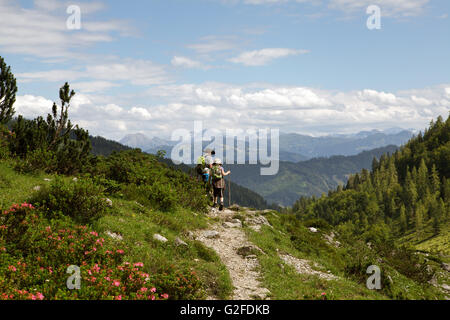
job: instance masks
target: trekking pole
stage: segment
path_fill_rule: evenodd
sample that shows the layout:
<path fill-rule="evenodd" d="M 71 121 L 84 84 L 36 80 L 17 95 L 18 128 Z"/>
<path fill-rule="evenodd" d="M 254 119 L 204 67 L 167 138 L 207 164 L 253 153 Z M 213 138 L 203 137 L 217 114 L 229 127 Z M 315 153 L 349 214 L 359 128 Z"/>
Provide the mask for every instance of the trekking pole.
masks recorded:
<path fill-rule="evenodd" d="M 229 208 L 231 205 L 231 179 L 229 176 Z"/>

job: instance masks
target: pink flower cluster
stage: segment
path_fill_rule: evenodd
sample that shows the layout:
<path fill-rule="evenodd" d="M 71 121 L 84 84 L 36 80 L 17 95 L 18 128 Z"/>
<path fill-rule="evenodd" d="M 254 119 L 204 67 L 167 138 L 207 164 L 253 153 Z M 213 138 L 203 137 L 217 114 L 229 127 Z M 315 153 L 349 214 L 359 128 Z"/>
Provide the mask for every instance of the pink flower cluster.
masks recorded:
<path fill-rule="evenodd" d="M 22 290 L 14 289 L 15 294 L 13 294 L 1 293 L 0 298 L 3 300 L 11 300 L 17 298 L 21 299 L 36 300 L 44 300 L 44 298 L 45 298 L 43 294 L 39 292 L 37 292 L 34 294 L 31 293 L 26 290 Z"/>
<path fill-rule="evenodd" d="M 13 204 L 9 210 L 6 210 L 2 213 L 6 215 L 10 213 L 14 213 L 17 209 L 24 208 L 34 209 L 36 208 L 32 205 L 28 203 L 25 202 L 21 204 Z"/>

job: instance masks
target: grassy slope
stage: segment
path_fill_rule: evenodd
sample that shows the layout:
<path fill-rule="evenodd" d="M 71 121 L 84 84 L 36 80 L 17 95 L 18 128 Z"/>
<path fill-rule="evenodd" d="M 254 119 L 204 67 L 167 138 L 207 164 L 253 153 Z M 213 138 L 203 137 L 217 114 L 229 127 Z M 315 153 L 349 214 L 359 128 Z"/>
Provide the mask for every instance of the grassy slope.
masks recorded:
<path fill-rule="evenodd" d="M 431 224 L 427 225 L 424 229 L 422 234 L 420 238 L 418 237 L 416 232 L 411 232 L 398 240 L 398 244 L 411 244 L 419 251 L 430 254 L 438 254 L 443 262 L 450 263 L 450 223 L 445 223 L 447 224 L 441 225 L 439 233 L 435 235 Z"/>
<path fill-rule="evenodd" d="M 321 299 L 321 293 L 325 292 L 328 299 L 343 299 L 347 300 L 372 299 L 389 299 L 391 298 L 381 291 L 367 289 L 365 283 L 349 277 L 344 273 L 345 261 L 344 255 L 347 248 L 336 248 L 325 241 L 321 230 L 317 233 L 311 233 L 306 227 L 302 226 L 297 229 L 296 233 L 304 242 L 304 246 L 296 246 L 292 239 L 286 222 L 280 213 L 263 213 L 273 227 L 263 226 L 260 233 L 249 228 L 245 228 L 250 240 L 262 249 L 266 254 L 258 254 L 264 284 L 272 293 L 272 299 Z M 443 293 L 428 285 L 424 286 L 417 283 L 394 270 L 388 270 L 393 282 L 392 291 L 398 298 L 409 299 L 444 299 Z M 299 259 L 306 259 L 320 266 L 312 268 L 324 272 L 330 271 L 339 278 L 331 281 L 321 279 L 316 276 L 297 274 L 295 269 L 285 263 L 279 258 L 278 253 L 287 253 Z M 430 261 L 436 269 L 441 269 L 437 263 Z M 381 269 L 390 267 L 380 265 Z"/>
<path fill-rule="evenodd" d="M 121 244 L 126 249 L 127 259 L 132 262 L 144 262 L 148 273 L 153 272 L 162 266 L 173 265 L 190 267 L 197 272 L 206 285 L 207 295 L 225 299 L 229 297 L 232 289 L 231 281 L 227 270 L 215 253 L 198 242 L 187 238 L 187 231 L 207 227 L 208 217 L 185 210 L 168 213 L 159 212 L 143 207 L 136 202 L 118 198 L 110 198 L 113 202 L 113 213 L 98 220 L 93 227 L 109 241 L 116 241 L 106 235 L 107 231 L 119 234 L 123 237 Z M 272 299 L 321 299 L 321 292 L 326 292 L 328 299 L 390 299 L 384 293 L 367 289 L 364 283 L 346 277 L 343 268 L 342 254 L 345 248 L 335 248 L 324 241 L 321 233 L 312 234 L 304 225 L 296 229 L 296 234 L 304 240 L 304 246 L 296 246 L 292 239 L 288 225 L 281 214 L 263 213 L 274 228 L 264 226 L 259 233 L 243 225 L 251 242 L 260 247 L 266 254 L 258 254 L 263 284 L 272 292 Z M 7 208 L 13 203 L 20 203 L 30 197 L 35 186 L 46 184 L 45 177 L 53 180 L 54 176 L 45 174 L 31 175 L 24 175 L 16 173 L 8 162 L 0 162 L 0 208 Z M 296 258 L 307 259 L 320 265 L 319 270 L 325 272 L 329 270 L 340 278 L 338 280 L 328 281 L 320 279 L 316 276 L 300 275 L 291 267 L 283 262 L 278 256 L 279 252 L 288 253 Z M 408 299 L 443 298 L 441 294 L 433 288 L 421 286 L 400 274 L 392 272 L 396 292 L 402 292 L 400 296 Z M 436 242 L 440 243 L 448 238 L 448 232 L 440 236 L 421 243 L 418 247 Z M 155 232 L 165 236 L 169 241 L 165 244 L 152 239 Z M 176 236 L 188 243 L 188 247 L 178 247 L 173 243 Z"/>
<path fill-rule="evenodd" d="M 181 209 L 175 212 L 167 213 L 156 211 L 143 207 L 135 202 L 117 198 L 111 198 L 113 205 L 113 214 L 106 216 L 95 222 L 93 226 L 108 241 L 117 241 L 106 235 L 106 231 L 117 233 L 123 237 L 121 244 L 125 249 L 128 261 L 133 262 L 143 262 L 148 273 L 154 272 L 158 268 L 171 265 L 184 266 L 194 269 L 206 285 L 206 294 L 218 296 L 223 299 L 227 298 L 231 292 L 232 288 L 228 272 L 215 253 L 198 242 L 188 239 L 185 232 L 189 229 L 206 228 L 207 218 L 203 215 L 196 215 L 189 211 Z M 12 169 L 12 163 L 2 161 L 0 165 L 0 209 L 7 209 L 14 203 L 20 203 L 28 199 L 31 195 L 35 186 L 50 183 L 43 180 L 47 178 L 53 180 L 54 176 L 46 174 L 28 175 L 19 174 Z M 189 247 L 178 247 L 173 243 L 176 236 L 188 243 Z M 164 244 L 153 239 L 154 233 L 158 233 L 170 240 Z M 71 176 L 64 179 L 72 180 Z"/>

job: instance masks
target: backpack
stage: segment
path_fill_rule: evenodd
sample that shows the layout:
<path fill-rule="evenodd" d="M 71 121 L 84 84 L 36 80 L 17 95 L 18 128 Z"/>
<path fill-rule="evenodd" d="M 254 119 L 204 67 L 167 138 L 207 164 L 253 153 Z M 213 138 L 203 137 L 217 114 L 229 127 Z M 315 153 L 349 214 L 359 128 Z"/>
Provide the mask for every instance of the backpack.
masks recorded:
<path fill-rule="evenodd" d="M 206 166 L 205 157 L 206 156 L 202 155 L 198 158 L 197 163 L 196 170 L 197 174 L 201 175 L 203 174 L 203 170 Z"/>
<path fill-rule="evenodd" d="M 212 171 L 212 176 L 214 180 L 218 180 L 222 179 L 222 169 L 221 171 L 222 167 L 220 166 L 213 166 Z"/>

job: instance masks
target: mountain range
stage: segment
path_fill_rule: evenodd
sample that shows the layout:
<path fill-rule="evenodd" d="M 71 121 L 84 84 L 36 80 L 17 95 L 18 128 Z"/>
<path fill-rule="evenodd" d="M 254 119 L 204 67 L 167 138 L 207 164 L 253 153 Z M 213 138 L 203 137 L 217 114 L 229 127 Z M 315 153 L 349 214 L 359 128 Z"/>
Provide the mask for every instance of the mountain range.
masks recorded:
<path fill-rule="evenodd" d="M 337 135 L 332 135 L 316 137 L 294 133 L 280 133 L 279 140 L 279 156 L 281 161 L 298 162 L 320 157 L 328 157 L 336 155 L 350 156 L 359 154 L 360 152 L 374 149 L 390 145 L 400 146 L 409 140 L 415 133 L 411 130 L 404 130 L 396 128 L 392 128 L 384 131 L 375 130 L 369 131 L 362 131 L 355 134 Z M 155 153 L 159 150 L 164 150 L 168 156 L 171 154 L 172 149 L 178 142 L 156 137 L 150 138 L 140 133 L 135 134 L 129 134 L 119 141 L 122 144 L 134 148 L 139 148 L 144 151 L 150 153 Z M 236 153 L 237 149 L 234 145 L 228 145 L 224 142 L 220 144 L 223 146 L 224 154 L 224 159 L 226 155 L 226 150 L 234 149 Z M 207 145 L 212 141 L 204 141 L 203 146 Z M 246 145 L 246 151 L 248 151 L 248 142 Z M 215 146 L 219 146 L 219 141 Z"/>

